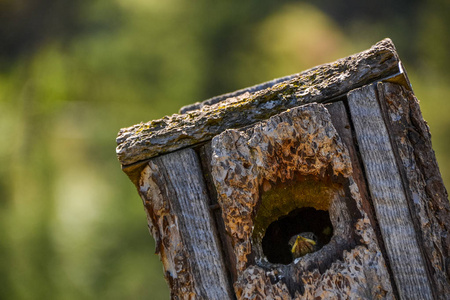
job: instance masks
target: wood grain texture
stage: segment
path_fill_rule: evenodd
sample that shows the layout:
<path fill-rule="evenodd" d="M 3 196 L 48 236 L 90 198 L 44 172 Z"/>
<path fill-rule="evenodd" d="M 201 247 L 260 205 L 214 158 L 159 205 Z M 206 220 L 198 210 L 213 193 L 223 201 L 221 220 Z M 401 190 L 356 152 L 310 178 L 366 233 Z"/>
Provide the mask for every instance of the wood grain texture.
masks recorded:
<path fill-rule="evenodd" d="M 394 151 L 401 166 L 400 170 L 405 184 L 410 208 L 414 213 L 414 220 L 416 226 L 416 230 L 419 235 L 424 256 L 428 266 L 432 286 L 437 299 L 448 299 L 450 294 L 450 206 L 447 193 L 442 180 L 431 143 L 431 137 L 429 129 L 421 114 L 418 101 L 412 92 L 397 84 L 387 83 L 379 83 L 377 87 L 380 97 L 381 108 L 384 112 L 385 122 L 389 124 L 391 140 L 395 146 Z"/>
<path fill-rule="evenodd" d="M 348 95 L 348 99 L 351 116 L 353 122 L 360 151 L 364 165 L 370 192 L 390 264 L 398 291 L 401 299 L 434 299 L 427 274 L 427 270 L 416 235 L 404 188 L 391 145 L 388 132 L 378 103 L 375 85 L 370 85 L 351 91 Z"/>
<path fill-rule="evenodd" d="M 186 149 L 152 159 L 142 173 L 139 190 L 148 214 L 150 231 L 155 238 L 157 245 L 157 250 L 163 263 L 166 279 L 170 285 L 172 299 L 232 299 L 214 223 L 209 212 L 209 202 L 198 157 L 193 149 Z"/>
<path fill-rule="evenodd" d="M 360 192 L 362 209 L 365 211 L 380 241 L 381 239 L 381 234 L 377 225 L 376 217 L 368 193 L 368 189 L 362 168 L 361 168 L 356 147 L 350 122 L 344 103 L 340 101 L 331 104 L 327 104 L 326 107 L 330 114 L 332 122 L 343 143 L 344 143 L 348 150 L 351 161 L 353 171 L 352 175 L 357 185 Z"/>
<path fill-rule="evenodd" d="M 350 90 L 376 80 L 395 74 L 399 72 L 399 60 L 394 46 L 390 40 L 386 39 L 378 43 L 368 50 L 339 60 L 335 62 L 316 67 L 301 73 L 286 81 L 261 89 L 255 89 L 250 92 L 239 93 L 239 95 L 210 105 L 206 103 L 199 110 L 188 111 L 184 114 L 177 114 L 157 120 L 121 129 L 116 140 L 117 144 L 116 153 L 126 172 L 128 166 L 155 156 L 206 141 L 227 129 L 246 126 L 268 118 L 287 109 L 308 103 L 325 101 L 346 93 Z"/>
<path fill-rule="evenodd" d="M 345 105 L 343 101 L 332 103 L 326 105 L 327 110 L 330 112 L 332 122 L 342 141 L 346 146 L 348 150 L 353 170 L 352 176 L 359 190 L 361 199 L 361 209 L 366 213 L 377 239 L 379 247 L 383 257 L 387 258 L 387 255 L 373 205 L 369 193 L 367 182 L 361 164 L 362 163 L 358 154 L 355 144 L 354 133 Z M 387 265 L 387 270 L 391 279 L 389 280 L 393 282 L 393 275 L 389 265 Z M 395 284 L 393 284 L 394 295 L 398 295 Z"/>
<path fill-rule="evenodd" d="M 372 298 L 394 299 L 387 269 L 368 218 L 363 210 L 359 190 L 352 177 L 352 166 L 347 150 L 332 124 L 328 111 L 321 104 L 308 104 L 279 114 L 254 126 L 239 130 L 228 130 L 213 138 L 212 173 L 228 235 L 232 238 L 238 278 L 234 284 L 237 299 L 368 299 Z M 333 235 L 330 241 L 318 251 L 296 259 L 288 264 L 271 263 L 265 256 L 261 244 L 266 228 L 274 221 L 285 216 L 294 209 L 305 207 L 323 208 L 324 204 L 327 208 L 333 228 Z M 282 191 L 276 202 L 264 203 L 264 193 L 273 190 Z M 282 193 L 290 186 L 300 186 L 301 192 L 295 197 Z M 310 179 L 314 184 L 304 186 L 305 178 Z"/>
<path fill-rule="evenodd" d="M 230 282 L 234 282 L 237 278 L 237 274 L 235 257 L 233 254 L 232 240 L 230 236 L 226 233 L 224 221 L 222 217 L 222 212 L 218 203 L 217 198 L 217 192 L 213 180 L 211 172 L 211 165 L 212 155 L 211 140 L 205 144 L 201 146 L 198 150 L 201 162 L 203 169 L 203 173 L 209 194 L 211 202 L 210 203 L 211 212 L 215 220 L 216 227 L 221 241 L 221 245 L 224 256 L 224 260 L 228 263 L 225 266 L 230 278 Z"/>

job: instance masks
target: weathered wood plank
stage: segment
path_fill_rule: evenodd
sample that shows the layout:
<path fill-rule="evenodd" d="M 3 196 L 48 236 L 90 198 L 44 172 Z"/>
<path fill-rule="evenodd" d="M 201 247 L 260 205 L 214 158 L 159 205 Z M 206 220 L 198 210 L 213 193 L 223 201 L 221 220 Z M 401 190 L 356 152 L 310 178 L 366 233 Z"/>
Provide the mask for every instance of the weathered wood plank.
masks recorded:
<path fill-rule="evenodd" d="M 283 77 L 274 79 L 270 81 L 259 84 L 249 87 L 232 92 L 210 98 L 206 100 L 185 106 L 180 109 L 180 114 L 184 114 L 190 111 L 197 110 L 207 105 L 213 105 L 228 99 L 232 98 L 241 97 L 247 93 L 254 93 L 266 89 L 270 88 L 277 84 L 285 82 L 295 78 L 302 74 L 298 73 Z"/>
<path fill-rule="evenodd" d="M 213 215 L 220 239 L 225 261 L 228 262 L 225 266 L 229 274 L 231 282 L 234 282 L 237 278 L 236 261 L 233 252 L 232 242 L 231 238 L 226 232 L 224 221 L 222 217 L 222 212 L 218 203 L 217 198 L 217 192 L 213 182 L 211 171 L 212 165 L 211 167 L 212 154 L 211 141 L 207 142 L 207 143 L 200 147 L 199 154 L 207 187 L 211 201 L 210 203 L 210 207 Z"/>
<path fill-rule="evenodd" d="M 332 122 L 342 141 L 347 147 L 351 161 L 353 171 L 352 176 L 358 187 L 361 199 L 361 208 L 367 215 L 378 242 L 378 245 L 384 257 L 387 258 L 386 250 L 382 238 L 381 232 L 376 219 L 375 211 L 368 192 L 368 188 L 365 176 L 361 166 L 361 162 L 358 155 L 355 145 L 354 134 L 345 105 L 342 101 L 327 104 L 326 107 L 330 114 Z M 389 265 L 388 264 L 387 269 L 392 283 L 393 281 L 393 275 Z M 395 284 L 392 285 L 394 294 L 398 295 Z"/>
<path fill-rule="evenodd" d="M 369 198 L 366 182 L 355 147 L 351 126 L 344 103 L 340 101 L 331 104 L 327 104 L 326 107 L 330 114 L 332 122 L 342 141 L 344 143 L 348 150 L 351 161 L 353 172 L 352 176 L 358 186 L 359 191 L 361 195 L 361 201 L 362 209 L 366 212 L 373 227 L 379 238 L 382 239 L 377 224 L 374 210 Z"/>
<path fill-rule="evenodd" d="M 268 88 L 249 93 L 239 93 L 239 96 L 210 105 L 203 105 L 201 109 L 188 112 L 182 115 L 175 114 L 169 117 L 121 129 L 117 138 L 117 145 L 116 152 L 119 160 L 124 167 L 124 171 L 128 172 L 126 167 L 138 162 L 143 161 L 160 154 L 169 152 L 209 140 L 226 129 L 246 126 L 270 117 L 287 109 L 308 103 L 325 101 L 344 94 L 350 90 L 376 80 L 393 75 L 399 72 L 399 59 L 391 40 L 387 39 L 378 43 L 368 50 L 329 64 L 322 65 L 301 73 L 287 81 L 276 84 Z"/>
<path fill-rule="evenodd" d="M 399 294 L 402 299 L 433 299 L 425 263 L 418 243 L 404 189 L 389 138 L 388 131 L 384 122 L 377 99 L 376 88 L 373 84 L 351 91 L 348 95 L 349 106 L 359 146 L 359 150 L 364 164 L 370 192 L 387 253 Z"/>
<path fill-rule="evenodd" d="M 142 172 L 139 187 L 139 191 L 147 211 L 150 229 L 157 243 L 157 249 L 164 266 L 166 279 L 169 284 L 172 294 L 172 298 L 181 299 L 232 299 L 232 295 L 225 271 L 223 260 L 215 227 L 209 211 L 209 201 L 198 157 L 193 149 L 186 149 L 152 159 Z"/>
<path fill-rule="evenodd" d="M 416 232 L 420 234 L 421 246 L 425 254 L 425 259 L 430 270 L 432 290 L 436 291 L 435 296 L 439 299 L 448 299 L 450 295 L 450 206 L 448 196 L 441 177 L 434 153 L 431 146 L 431 136 L 428 127 L 421 114 L 419 104 L 412 92 L 407 90 L 400 85 L 389 83 L 378 83 L 378 89 L 382 111 L 385 110 L 384 117 L 390 129 L 390 133 L 397 159 L 400 163 L 400 169 L 407 193 L 410 208 L 415 214 L 413 220 L 416 224 Z"/>

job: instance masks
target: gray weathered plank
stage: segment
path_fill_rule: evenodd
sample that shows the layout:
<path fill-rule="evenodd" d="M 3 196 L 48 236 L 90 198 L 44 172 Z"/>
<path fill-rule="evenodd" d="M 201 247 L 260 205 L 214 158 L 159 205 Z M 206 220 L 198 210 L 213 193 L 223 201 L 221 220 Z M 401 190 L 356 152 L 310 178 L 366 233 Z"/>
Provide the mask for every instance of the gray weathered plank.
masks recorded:
<path fill-rule="evenodd" d="M 226 268 L 229 274 L 231 282 L 234 282 L 237 278 L 236 262 L 235 257 L 233 254 L 232 241 L 231 237 L 226 233 L 225 225 L 222 216 L 222 212 L 218 203 L 217 198 L 217 192 L 213 180 L 212 176 L 211 171 L 212 152 L 211 141 L 200 147 L 198 152 L 202 164 L 203 170 L 203 174 L 209 193 L 212 215 L 215 220 L 216 227 L 221 241 L 221 244 L 225 261 L 227 261 Z"/>
<path fill-rule="evenodd" d="M 166 279 L 171 287 L 172 298 L 189 299 L 232 299 L 230 288 L 225 272 L 224 264 L 214 223 L 209 212 L 209 201 L 198 157 L 193 149 L 186 149 L 152 159 L 142 172 L 139 184 L 139 190 L 148 214 L 150 229 L 157 243 L 157 249 L 164 266 Z"/>
<path fill-rule="evenodd" d="M 125 167 L 161 154 L 169 152 L 209 140 L 226 129 L 243 127 L 267 118 L 293 107 L 314 102 L 322 102 L 346 93 L 350 90 L 380 79 L 396 74 L 400 71 L 399 66 L 399 59 L 394 46 L 389 39 L 385 39 L 368 50 L 334 62 L 316 67 L 301 73 L 288 80 L 251 93 L 241 93 L 236 97 L 227 99 L 212 105 L 203 105 L 200 110 L 189 111 L 185 114 L 175 114 L 169 117 L 121 129 L 116 140 L 118 144 L 116 150 L 119 161 Z"/>
<path fill-rule="evenodd" d="M 397 84 L 387 83 L 378 83 L 378 89 L 382 111 L 386 110 L 384 115 L 386 124 L 389 124 L 391 138 L 397 159 L 400 163 L 400 169 L 405 186 L 411 211 L 415 211 L 415 223 L 417 233 L 421 233 L 420 238 L 425 260 L 428 265 L 432 288 L 437 299 L 448 299 L 450 292 L 450 206 L 448 196 L 441 177 L 434 153 L 431 146 L 431 136 L 428 127 L 421 114 L 418 101 L 412 92 Z"/>
<path fill-rule="evenodd" d="M 426 267 L 418 243 L 401 178 L 392 149 L 387 129 L 383 119 L 377 99 L 376 86 L 370 85 L 351 91 L 348 95 L 348 101 L 362 159 L 364 164 L 370 192 L 389 260 L 400 297 L 404 299 L 432 299 L 433 297 L 426 271 Z"/>
<path fill-rule="evenodd" d="M 347 147 L 351 161 L 353 171 L 352 176 L 358 187 L 361 198 L 361 209 L 367 214 L 379 244 L 379 247 L 384 257 L 386 257 L 386 250 L 382 241 L 381 233 L 378 224 L 373 206 L 370 200 L 368 188 L 364 174 L 355 144 L 354 137 L 354 132 L 351 127 L 350 121 L 343 101 L 327 104 L 326 107 L 330 114 L 332 122 L 342 141 Z M 393 280 L 392 271 L 387 265 L 391 281 Z M 394 292 L 397 293 L 395 286 L 393 283 Z"/>
<path fill-rule="evenodd" d="M 369 199 L 368 190 L 358 156 L 357 151 L 355 148 L 353 137 L 353 133 L 345 106 L 343 101 L 327 104 L 326 107 L 330 114 L 332 122 L 342 141 L 344 143 L 348 150 L 352 165 L 353 173 L 352 175 L 358 187 L 361 197 L 361 202 L 362 208 L 367 214 L 376 233 L 379 238 L 381 237 L 372 206 Z"/>

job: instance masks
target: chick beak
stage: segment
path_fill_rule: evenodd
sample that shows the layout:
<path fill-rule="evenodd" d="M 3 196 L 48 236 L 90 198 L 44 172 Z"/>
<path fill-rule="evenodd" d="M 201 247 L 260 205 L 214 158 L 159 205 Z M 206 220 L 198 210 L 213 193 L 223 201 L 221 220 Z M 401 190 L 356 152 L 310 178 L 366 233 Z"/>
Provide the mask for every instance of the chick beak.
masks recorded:
<path fill-rule="evenodd" d="M 296 258 L 301 257 L 307 254 L 315 251 L 316 242 L 310 239 L 303 237 L 299 235 L 300 236 L 297 236 L 296 240 L 291 250 L 293 257 Z"/>

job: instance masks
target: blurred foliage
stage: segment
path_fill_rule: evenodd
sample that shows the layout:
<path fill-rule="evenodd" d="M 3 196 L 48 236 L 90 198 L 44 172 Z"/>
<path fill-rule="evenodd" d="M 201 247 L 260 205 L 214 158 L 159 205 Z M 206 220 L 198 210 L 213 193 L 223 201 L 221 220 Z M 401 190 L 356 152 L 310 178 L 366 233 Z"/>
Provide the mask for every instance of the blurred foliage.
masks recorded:
<path fill-rule="evenodd" d="M 0 11 L 0 160 L 0 294 L 0 299 L 168 299 L 168 293 L 161 266 L 146 228 L 146 217 L 135 188 L 121 171 L 114 152 L 116 134 L 120 128 L 174 113 L 182 106 L 202 99 L 289 74 L 363 50 L 385 37 L 392 37 L 403 60 L 433 135 L 433 143 L 446 185 L 450 185 L 450 125 L 448 97 L 449 93 L 450 3 L 444 0 L 408 1 L 305 1 L 217 1 L 93 0 L 0 0 Z"/>

